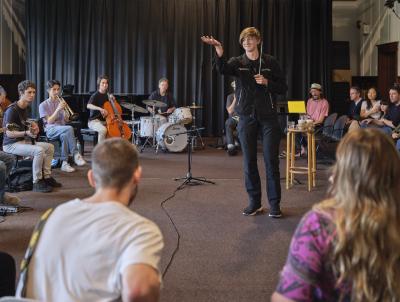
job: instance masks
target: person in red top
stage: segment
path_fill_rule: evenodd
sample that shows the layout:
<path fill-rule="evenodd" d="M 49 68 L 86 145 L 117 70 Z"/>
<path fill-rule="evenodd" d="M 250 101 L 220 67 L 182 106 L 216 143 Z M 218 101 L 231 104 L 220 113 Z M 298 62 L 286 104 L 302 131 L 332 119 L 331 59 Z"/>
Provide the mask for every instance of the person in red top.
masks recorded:
<path fill-rule="evenodd" d="M 324 98 L 321 85 L 317 83 L 312 83 L 310 89 L 310 97 L 307 102 L 307 114 L 309 118 L 313 120 L 315 126 L 319 126 L 322 125 L 329 112 L 329 105 L 328 101 Z"/>
<path fill-rule="evenodd" d="M 308 119 L 313 119 L 314 127 L 317 128 L 323 125 L 325 119 L 328 115 L 329 111 L 329 105 L 328 101 L 324 98 L 321 84 L 316 83 L 312 83 L 309 92 L 310 97 L 307 102 L 307 106 L 306 110 Z M 300 155 L 306 155 L 306 150 L 307 142 L 306 137 L 302 137 L 301 143 L 301 150 Z"/>

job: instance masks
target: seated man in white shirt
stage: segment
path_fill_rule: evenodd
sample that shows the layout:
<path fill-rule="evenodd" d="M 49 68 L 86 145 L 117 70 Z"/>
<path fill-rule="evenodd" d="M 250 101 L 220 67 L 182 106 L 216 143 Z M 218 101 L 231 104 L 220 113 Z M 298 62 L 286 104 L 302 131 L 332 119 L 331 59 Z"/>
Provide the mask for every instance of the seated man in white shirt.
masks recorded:
<path fill-rule="evenodd" d="M 74 161 L 76 165 L 81 166 L 85 165 L 86 162 L 78 151 L 73 127 L 65 123 L 69 122 L 69 118 L 66 114 L 65 109 L 67 105 L 65 101 L 59 97 L 60 93 L 60 83 L 56 80 L 51 80 L 47 82 L 47 91 L 49 95 L 49 98 L 42 102 L 39 106 L 40 119 L 42 118 L 46 134 L 47 137 L 52 140 L 61 140 L 61 162 L 62 160 L 61 170 L 65 172 L 74 172 L 75 170 L 68 162 L 69 155 L 73 156 Z"/>
<path fill-rule="evenodd" d="M 26 297 L 42 301 L 158 301 L 161 275 L 159 269 L 159 263 L 164 241 L 159 229 L 154 223 L 130 210 L 129 207 L 135 198 L 142 171 L 138 161 L 138 153 L 135 147 L 125 139 L 112 138 L 97 144 L 92 153 L 92 169 L 88 171 L 88 179 L 91 186 L 95 188 L 95 193 L 88 198 L 72 200 L 57 207 L 50 215 L 44 225 L 32 257 L 28 262 L 27 271 L 22 270 L 17 290 L 17 296 L 26 291 Z"/>

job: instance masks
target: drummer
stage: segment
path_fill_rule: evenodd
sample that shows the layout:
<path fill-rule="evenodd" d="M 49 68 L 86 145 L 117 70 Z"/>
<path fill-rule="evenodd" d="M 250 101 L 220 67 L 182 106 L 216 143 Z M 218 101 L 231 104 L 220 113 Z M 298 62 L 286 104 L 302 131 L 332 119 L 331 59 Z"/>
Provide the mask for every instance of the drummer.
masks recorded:
<path fill-rule="evenodd" d="M 168 115 L 174 112 L 176 105 L 172 95 L 169 91 L 168 89 L 169 85 L 168 79 L 164 77 L 159 80 L 158 88 L 159 87 L 156 91 L 152 92 L 149 98 L 151 100 L 156 100 L 165 103 L 167 106 L 160 108 L 158 108 L 156 113 L 160 114 L 163 113 Z M 151 113 L 153 113 L 153 109 L 149 106 L 148 109 Z"/>

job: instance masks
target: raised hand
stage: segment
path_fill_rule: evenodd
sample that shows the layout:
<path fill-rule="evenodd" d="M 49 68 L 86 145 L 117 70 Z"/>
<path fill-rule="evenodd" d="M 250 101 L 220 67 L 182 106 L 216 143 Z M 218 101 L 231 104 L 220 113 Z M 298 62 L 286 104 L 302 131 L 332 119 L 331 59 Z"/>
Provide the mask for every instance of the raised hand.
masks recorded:
<path fill-rule="evenodd" d="M 222 57 L 223 53 L 223 48 L 221 42 L 217 41 L 219 40 L 214 39 L 214 37 L 210 36 L 202 36 L 201 39 L 203 43 L 214 46 L 218 56 L 221 57 Z"/>
<path fill-rule="evenodd" d="M 222 46 L 222 44 L 217 40 L 211 36 L 202 36 L 201 39 L 204 43 L 214 46 L 219 47 L 217 46 Z"/>

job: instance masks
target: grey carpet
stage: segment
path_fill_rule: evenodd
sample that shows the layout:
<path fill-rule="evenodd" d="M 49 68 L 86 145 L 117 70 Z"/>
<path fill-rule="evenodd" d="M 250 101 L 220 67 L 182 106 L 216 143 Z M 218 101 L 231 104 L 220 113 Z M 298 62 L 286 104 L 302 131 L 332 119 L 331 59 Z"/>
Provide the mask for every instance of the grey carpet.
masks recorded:
<path fill-rule="evenodd" d="M 241 213 L 247 202 L 242 175 L 242 156 L 229 157 L 224 151 L 210 148 L 194 152 L 192 171 L 194 177 L 201 176 L 216 182 L 216 185 L 207 184 L 196 186 L 189 186 L 176 193 L 175 197 L 165 203 L 165 207 L 172 217 L 181 235 L 180 248 L 163 281 L 161 301 L 265 301 L 269 299 L 277 283 L 279 272 L 285 261 L 291 236 L 301 216 L 325 196 L 327 184 L 327 166 L 318 166 L 317 177 L 317 186 L 311 192 L 307 192 L 305 175 L 297 177 L 303 183 L 287 190 L 282 179 L 282 209 L 284 213 L 284 219 L 270 219 L 266 213 L 253 217 L 244 217 Z M 163 272 L 177 243 L 177 236 L 170 221 L 161 208 L 160 203 L 173 193 L 180 182 L 173 181 L 173 177 L 182 177 L 186 175 L 187 159 L 186 153 L 156 154 L 150 149 L 146 149 L 141 155 L 141 164 L 144 172 L 137 197 L 133 205 L 134 210 L 156 222 L 164 234 L 165 246 L 161 265 Z M 0 249 L 13 255 L 19 264 L 21 260 L 34 225 L 44 210 L 76 197 L 87 197 L 92 191 L 86 179 L 87 167 L 79 167 L 77 172 L 68 174 L 57 170 L 53 171 L 55 178 L 63 183 L 63 187 L 50 194 L 27 192 L 17 193 L 23 200 L 23 205 L 30 206 L 33 210 L 6 217 L 6 221 L 0 224 Z M 261 156 L 259 156 L 259 167 L 261 172 L 263 186 L 265 189 L 265 175 Z M 281 177 L 285 175 L 285 160 L 281 160 Z M 263 202 L 267 205 L 264 191 Z M 304 158 L 299 161 L 305 164 Z"/>

